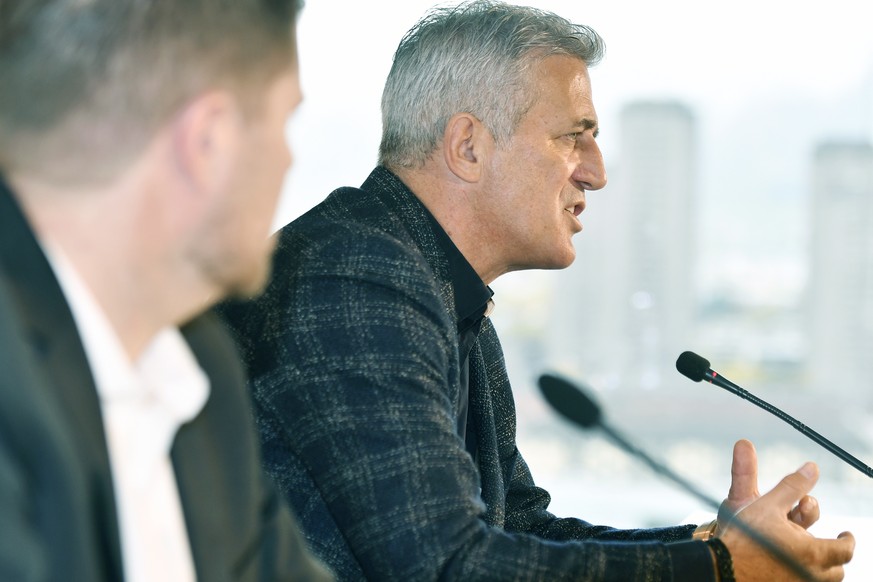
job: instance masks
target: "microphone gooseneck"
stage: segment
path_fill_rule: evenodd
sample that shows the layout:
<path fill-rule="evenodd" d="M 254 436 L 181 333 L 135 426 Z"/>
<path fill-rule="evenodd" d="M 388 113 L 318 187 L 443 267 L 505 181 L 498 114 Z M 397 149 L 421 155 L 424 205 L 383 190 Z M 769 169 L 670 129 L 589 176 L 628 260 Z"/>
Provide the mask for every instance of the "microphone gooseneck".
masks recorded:
<path fill-rule="evenodd" d="M 718 511 L 720 503 L 674 472 L 648 455 L 645 451 L 633 445 L 605 422 L 600 407 L 582 388 L 559 376 L 548 374 L 542 374 L 538 383 L 545 399 L 556 411 L 579 427 L 586 429 L 599 428 L 616 444 L 622 449 L 642 461 L 658 474 L 670 480 L 686 492 Z M 731 521 L 736 527 L 776 559 L 790 569 L 802 580 L 815 581 L 814 577 L 798 562 L 763 534 L 756 530 L 736 515 Z"/>
<path fill-rule="evenodd" d="M 873 469 L 823 436 L 778 408 L 757 397 L 711 369 L 709 361 L 693 352 L 686 351 L 681 354 L 677 360 L 676 365 L 678 371 L 693 381 L 698 382 L 704 379 L 756 405 L 784 421 L 821 446 L 842 460 L 869 477 L 873 478 Z"/>
<path fill-rule="evenodd" d="M 641 460 L 655 472 L 679 485 L 682 489 L 708 505 L 718 509 L 719 502 L 682 477 L 675 473 L 665 465 L 655 460 L 633 444 L 605 422 L 599 405 L 580 387 L 561 377 L 545 373 L 539 377 L 539 386 L 547 402 L 560 414 L 575 424 L 585 429 L 598 428 L 618 446 L 625 451 Z"/>

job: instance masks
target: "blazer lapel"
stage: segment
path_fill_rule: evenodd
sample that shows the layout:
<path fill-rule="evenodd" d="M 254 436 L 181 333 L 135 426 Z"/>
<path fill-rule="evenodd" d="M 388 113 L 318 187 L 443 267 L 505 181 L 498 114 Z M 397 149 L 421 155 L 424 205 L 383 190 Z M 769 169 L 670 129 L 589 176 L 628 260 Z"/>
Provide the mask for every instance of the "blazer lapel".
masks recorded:
<path fill-rule="evenodd" d="M 219 444 L 210 441 L 210 431 L 204 430 L 202 419 L 198 418 L 181 428 L 174 441 L 172 457 L 196 573 L 199 580 L 224 580 L 229 569 L 227 563 L 234 558 L 227 555 L 225 539 L 229 529 L 223 519 L 229 509 L 221 506 L 227 502 L 217 490 L 223 481 L 217 478 L 215 461 L 223 453 L 210 454 Z"/>
<path fill-rule="evenodd" d="M 251 477 L 260 467 L 254 444 L 253 425 L 243 421 L 250 418 L 250 405 L 245 387 L 245 379 L 239 358 L 223 328 L 212 316 L 200 316 L 180 329 L 210 382 L 210 396 L 202 412 L 190 422 L 180 427 L 173 444 L 172 457 L 198 579 L 220 581 L 243 576 L 240 570 L 252 556 L 245 555 L 259 543 L 253 525 L 263 508 L 259 507 Z"/>

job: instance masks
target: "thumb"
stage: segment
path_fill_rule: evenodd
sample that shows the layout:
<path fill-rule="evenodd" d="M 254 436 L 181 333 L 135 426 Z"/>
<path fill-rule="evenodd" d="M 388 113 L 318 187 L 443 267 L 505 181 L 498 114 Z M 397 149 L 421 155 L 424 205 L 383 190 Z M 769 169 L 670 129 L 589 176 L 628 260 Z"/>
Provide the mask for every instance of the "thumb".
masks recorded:
<path fill-rule="evenodd" d="M 744 439 L 737 442 L 734 447 L 731 474 L 732 479 L 728 497 L 724 502 L 733 513 L 735 513 L 759 497 L 758 484 L 758 467 L 757 456 L 754 446 L 750 441 Z"/>

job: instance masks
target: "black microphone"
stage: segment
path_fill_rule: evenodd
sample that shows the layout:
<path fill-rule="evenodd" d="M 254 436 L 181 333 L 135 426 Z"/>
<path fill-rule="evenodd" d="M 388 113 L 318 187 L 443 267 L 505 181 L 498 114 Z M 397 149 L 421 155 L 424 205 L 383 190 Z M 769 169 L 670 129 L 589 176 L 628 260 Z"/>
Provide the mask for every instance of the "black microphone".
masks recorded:
<path fill-rule="evenodd" d="M 539 379 L 539 385 L 545 399 L 557 412 L 575 424 L 585 429 L 599 428 L 622 449 L 643 461 L 658 474 L 672 481 L 685 491 L 718 511 L 720 503 L 674 472 L 664 465 L 656 461 L 641 449 L 633 445 L 605 422 L 600 407 L 579 387 L 565 379 L 551 374 L 542 374 Z M 769 539 L 746 523 L 739 515 L 735 515 L 731 522 L 756 543 L 775 558 L 794 572 L 800 579 L 815 582 L 815 578 L 797 561 Z"/>
<path fill-rule="evenodd" d="M 704 358 L 690 351 L 685 351 L 677 358 L 676 367 L 678 371 L 693 381 L 698 382 L 704 379 L 752 403 L 776 416 L 790 425 L 812 440 L 869 477 L 873 477 L 873 469 L 829 440 L 781 410 L 762 400 L 717 373 L 710 368 L 710 362 Z"/>
<path fill-rule="evenodd" d="M 655 460 L 644 451 L 635 446 L 604 421 L 599 405 L 579 387 L 565 379 L 551 374 L 544 374 L 539 377 L 539 386 L 546 401 L 559 413 L 567 419 L 585 429 L 598 428 L 617 445 L 622 449 L 642 461 L 658 474 L 674 482 L 687 492 L 717 510 L 720 503 L 674 472 L 665 465 Z"/>

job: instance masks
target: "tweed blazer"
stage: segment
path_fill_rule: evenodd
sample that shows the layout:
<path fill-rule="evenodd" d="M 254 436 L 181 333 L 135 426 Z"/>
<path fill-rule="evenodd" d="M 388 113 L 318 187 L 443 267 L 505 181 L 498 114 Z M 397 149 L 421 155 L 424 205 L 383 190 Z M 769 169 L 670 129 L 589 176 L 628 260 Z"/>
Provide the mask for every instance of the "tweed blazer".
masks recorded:
<path fill-rule="evenodd" d="M 0 579 L 22 581 L 106 582 L 123 580 L 123 566 L 113 479 L 96 386 L 71 312 L 58 282 L 14 196 L 0 178 L 0 322 L 0 462 Z M 237 350 L 222 323 L 208 313 L 182 327 L 182 334 L 210 381 L 210 396 L 201 413 L 178 430 L 171 452 L 183 512 L 198 580 L 215 581 L 331 580 L 330 574 L 310 555 L 288 509 L 261 466 L 258 440 L 254 429 L 243 370 Z"/>
<path fill-rule="evenodd" d="M 233 329 L 247 363 L 268 471 L 291 501 L 313 550 L 344 580 L 597 580 L 636 581 L 713 579 L 712 558 L 704 543 L 687 541 L 694 526 L 646 530 L 619 530 L 574 519 L 559 519 L 547 511 L 550 495 L 536 486 L 516 443 L 516 414 L 502 353 L 493 325 L 486 318 L 470 357 L 469 408 L 479 445 L 476 465 L 457 432 L 460 382 L 456 312 L 447 261 L 435 239 L 427 210 L 394 174 L 378 166 L 360 189 L 342 188 L 279 232 L 272 282 L 256 301 L 228 303 L 219 309 Z"/>

